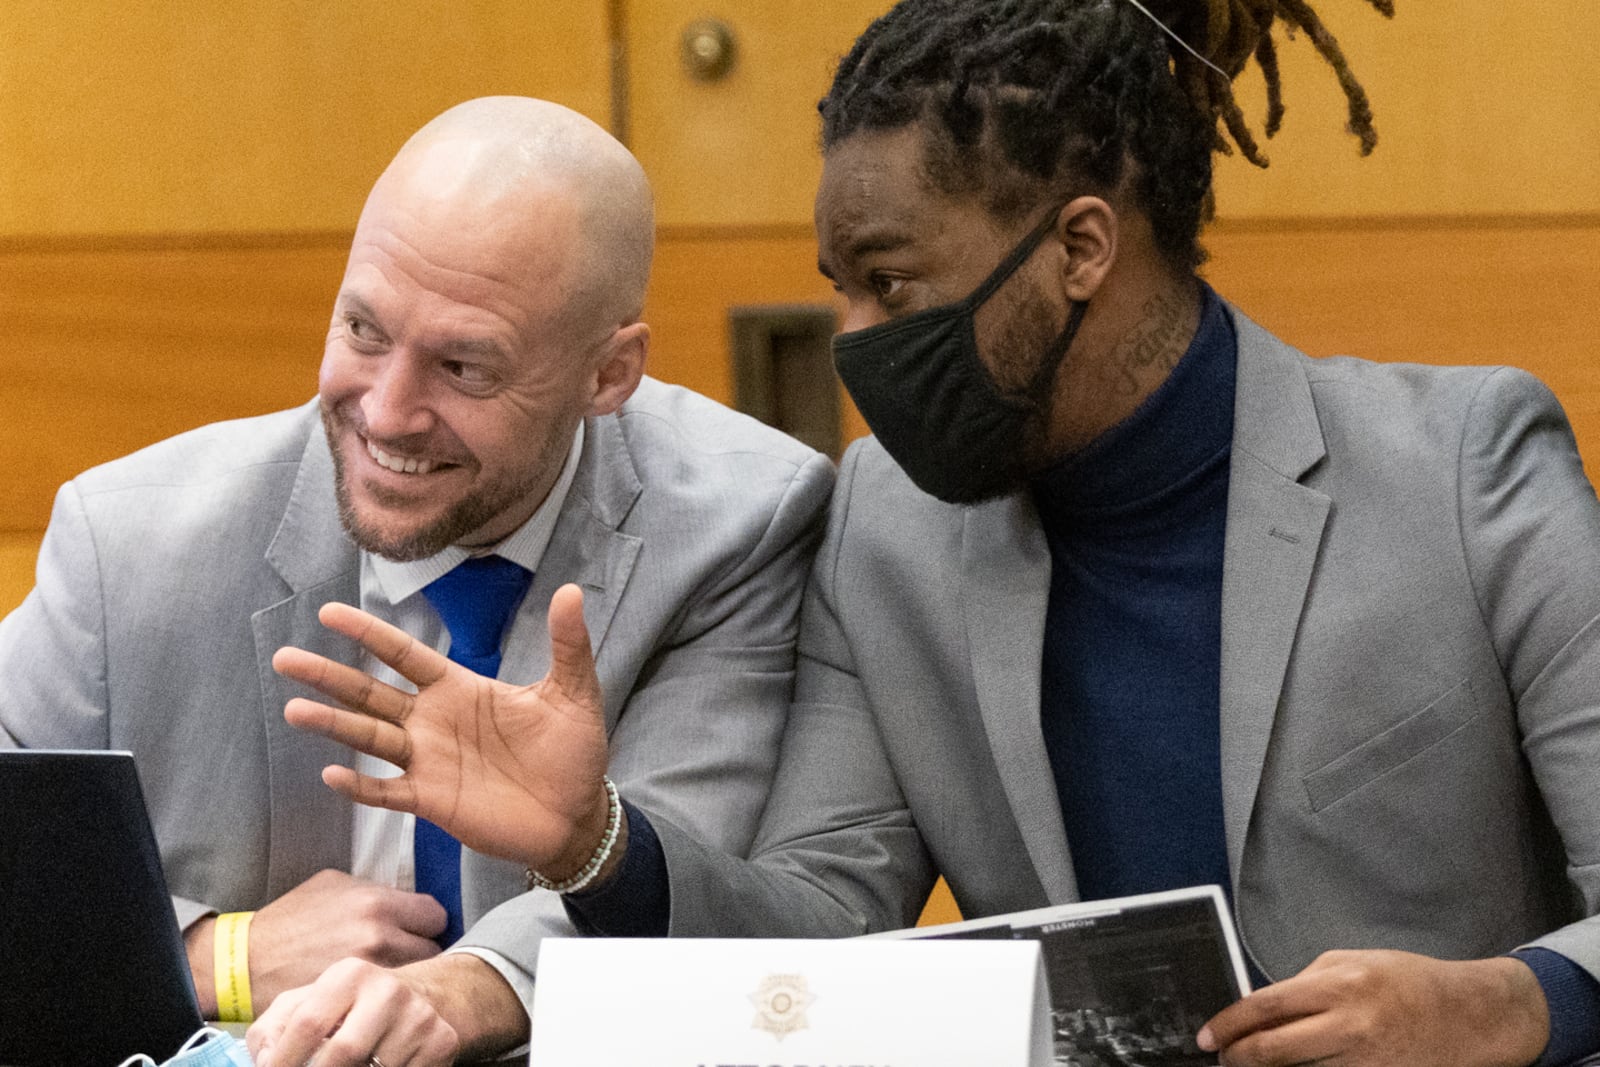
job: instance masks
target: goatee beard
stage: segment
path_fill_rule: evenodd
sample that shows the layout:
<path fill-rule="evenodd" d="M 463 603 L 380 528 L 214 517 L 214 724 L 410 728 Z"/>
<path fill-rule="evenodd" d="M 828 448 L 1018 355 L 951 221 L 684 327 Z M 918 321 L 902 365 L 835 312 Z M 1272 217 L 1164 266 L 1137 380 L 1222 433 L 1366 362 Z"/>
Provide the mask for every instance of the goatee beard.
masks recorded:
<path fill-rule="evenodd" d="M 480 528 L 495 516 L 480 500 L 469 497 L 447 512 L 436 521 L 395 535 L 385 536 L 362 521 L 352 499 L 345 460 L 338 443 L 346 425 L 336 414 L 323 407 L 321 416 L 334 470 L 334 485 L 337 509 L 341 524 L 352 541 L 362 550 L 396 562 L 410 562 L 431 557 Z"/>

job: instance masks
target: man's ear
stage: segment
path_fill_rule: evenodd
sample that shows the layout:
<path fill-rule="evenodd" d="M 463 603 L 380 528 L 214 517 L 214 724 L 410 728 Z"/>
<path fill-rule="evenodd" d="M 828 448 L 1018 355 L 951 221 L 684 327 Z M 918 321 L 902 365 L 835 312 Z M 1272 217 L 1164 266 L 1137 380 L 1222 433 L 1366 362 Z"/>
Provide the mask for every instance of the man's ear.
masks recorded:
<path fill-rule="evenodd" d="M 649 345 L 650 332 L 647 323 L 637 322 L 619 328 L 605 344 L 606 349 L 596 368 L 594 390 L 586 416 L 598 416 L 612 414 L 632 395 L 642 379 Z"/>
<path fill-rule="evenodd" d="M 1072 301 L 1087 301 L 1094 296 L 1116 263 L 1118 253 L 1119 221 L 1116 212 L 1106 200 L 1092 196 L 1082 196 L 1071 201 L 1061 208 L 1057 218 L 1055 233 L 1065 251 L 1060 272 L 1065 294 Z"/>

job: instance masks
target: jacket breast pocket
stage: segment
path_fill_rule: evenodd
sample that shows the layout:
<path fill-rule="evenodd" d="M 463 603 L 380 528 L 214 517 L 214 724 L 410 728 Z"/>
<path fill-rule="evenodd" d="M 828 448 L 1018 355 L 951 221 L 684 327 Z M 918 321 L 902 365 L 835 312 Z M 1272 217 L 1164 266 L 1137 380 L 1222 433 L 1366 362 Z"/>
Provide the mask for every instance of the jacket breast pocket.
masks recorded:
<path fill-rule="evenodd" d="M 1414 759 L 1464 727 L 1478 712 L 1469 681 L 1464 681 L 1417 712 L 1308 774 L 1303 779 L 1313 811 L 1320 811 L 1364 785 Z"/>

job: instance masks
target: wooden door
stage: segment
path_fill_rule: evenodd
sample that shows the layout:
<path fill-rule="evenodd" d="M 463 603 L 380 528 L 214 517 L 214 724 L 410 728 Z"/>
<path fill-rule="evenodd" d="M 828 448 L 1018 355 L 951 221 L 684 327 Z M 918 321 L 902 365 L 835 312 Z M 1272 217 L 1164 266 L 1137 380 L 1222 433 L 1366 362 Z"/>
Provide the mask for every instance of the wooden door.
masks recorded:
<path fill-rule="evenodd" d="M 800 5 L 782 0 L 751 0 L 710 6 L 686 0 L 643 0 L 626 5 L 622 31 L 627 59 L 627 139 L 653 180 L 658 196 L 658 255 L 647 315 L 654 332 L 653 372 L 729 402 L 736 400 L 729 337 L 728 309 L 756 305 L 835 306 L 831 286 L 817 274 L 811 202 L 820 171 L 816 102 L 827 89 L 835 65 L 864 26 L 887 6 L 880 0 L 828 0 Z M 685 32 L 708 18 L 727 28 L 735 57 L 725 76 L 698 78 L 685 57 Z M 843 406 L 846 440 L 865 432 L 846 400 Z"/>

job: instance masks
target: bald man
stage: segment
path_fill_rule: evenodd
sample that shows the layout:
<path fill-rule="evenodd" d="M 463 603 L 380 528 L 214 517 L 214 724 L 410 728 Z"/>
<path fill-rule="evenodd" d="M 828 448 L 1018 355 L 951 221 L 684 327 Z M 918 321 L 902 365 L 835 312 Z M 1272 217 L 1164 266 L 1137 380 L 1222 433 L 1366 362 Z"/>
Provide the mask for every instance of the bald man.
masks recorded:
<path fill-rule="evenodd" d="M 629 813 L 643 810 L 741 853 L 749 847 L 767 790 L 789 696 L 799 594 L 833 477 L 826 458 L 701 396 L 642 377 L 650 333 L 640 318 L 654 240 L 651 194 L 638 162 L 598 126 L 559 105 L 497 97 L 457 106 L 418 131 L 378 180 L 361 214 L 328 334 L 316 400 L 294 410 L 197 429 L 81 475 L 60 490 L 30 597 L 0 625 L 0 747 L 111 748 L 135 753 L 204 1010 L 244 1020 L 339 960 L 388 967 L 426 961 L 460 988 L 490 987 L 506 999 L 517 1032 L 540 937 L 571 930 L 557 895 L 529 888 L 523 867 L 477 855 L 404 816 L 355 810 L 318 780 L 329 761 L 381 774 L 383 765 L 285 726 L 284 703 L 301 690 L 273 673 L 269 658 L 283 644 L 312 646 L 343 663 L 372 667 L 352 642 L 324 638 L 317 611 L 332 601 L 358 605 L 477 670 L 509 681 L 536 682 L 549 666 L 548 603 L 567 582 L 581 587 L 613 754 L 609 770 Z M 494 601 L 502 606 L 486 638 L 478 621 L 457 622 Z M 457 918 L 466 930 L 447 957 L 435 959 Z"/>

